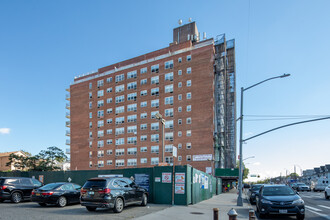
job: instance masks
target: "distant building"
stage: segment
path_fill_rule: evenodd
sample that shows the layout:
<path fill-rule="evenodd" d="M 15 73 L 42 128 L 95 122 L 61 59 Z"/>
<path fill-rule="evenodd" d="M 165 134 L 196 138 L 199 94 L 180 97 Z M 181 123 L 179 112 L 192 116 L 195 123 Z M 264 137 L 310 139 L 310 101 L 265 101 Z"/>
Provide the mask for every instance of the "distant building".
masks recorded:
<path fill-rule="evenodd" d="M 173 41 L 168 47 L 101 68 L 95 72 L 75 78 L 68 91 L 67 100 L 71 102 L 66 107 L 70 112 L 65 116 L 71 120 L 65 123 L 71 129 L 65 134 L 71 138 L 66 142 L 70 146 L 71 170 L 83 170 L 108 169 L 155 166 L 162 162 L 163 152 L 162 144 L 164 139 L 165 162 L 173 164 L 172 150 L 174 145 L 177 149 L 177 156 L 174 163 L 184 165 L 189 164 L 196 168 L 209 173 L 213 173 L 215 168 L 236 168 L 236 106 L 235 63 L 235 40 L 227 41 L 224 34 L 214 38 L 206 39 L 206 33 L 201 36 L 194 21 L 173 29 Z M 164 137 L 162 135 L 162 123 L 155 118 L 159 112 L 166 121 Z M 130 45 L 125 45 L 128 51 Z"/>
<path fill-rule="evenodd" d="M 10 154 L 14 154 L 20 156 L 27 156 L 23 153 L 25 152 L 19 151 L 15 151 L 11 152 L 8 152 L 0 153 L 0 171 L 6 171 L 10 170 L 11 171 L 20 170 L 20 169 L 15 167 L 13 163 L 12 164 L 11 166 L 7 166 L 5 165 L 9 162 L 9 158 Z"/>

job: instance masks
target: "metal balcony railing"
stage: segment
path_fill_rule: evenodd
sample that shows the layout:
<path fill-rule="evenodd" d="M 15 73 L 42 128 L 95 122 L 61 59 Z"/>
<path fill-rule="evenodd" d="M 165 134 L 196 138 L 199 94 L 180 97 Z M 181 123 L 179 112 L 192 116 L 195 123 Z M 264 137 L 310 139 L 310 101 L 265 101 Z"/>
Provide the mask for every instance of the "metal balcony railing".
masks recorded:
<path fill-rule="evenodd" d="M 70 140 L 68 138 L 66 141 L 66 145 L 70 145 Z"/>
<path fill-rule="evenodd" d="M 70 127 L 70 121 L 66 121 L 66 127 Z"/>

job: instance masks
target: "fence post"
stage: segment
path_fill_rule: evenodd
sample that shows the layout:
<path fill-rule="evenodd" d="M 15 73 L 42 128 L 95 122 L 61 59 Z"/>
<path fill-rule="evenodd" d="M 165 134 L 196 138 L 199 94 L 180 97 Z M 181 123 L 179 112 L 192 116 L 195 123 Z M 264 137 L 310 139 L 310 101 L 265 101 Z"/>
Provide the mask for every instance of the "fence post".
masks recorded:
<path fill-rule="evenodd" d="M 213 220 L 218 220 L 219 218 L 219 208 L 213 208 Z"/>

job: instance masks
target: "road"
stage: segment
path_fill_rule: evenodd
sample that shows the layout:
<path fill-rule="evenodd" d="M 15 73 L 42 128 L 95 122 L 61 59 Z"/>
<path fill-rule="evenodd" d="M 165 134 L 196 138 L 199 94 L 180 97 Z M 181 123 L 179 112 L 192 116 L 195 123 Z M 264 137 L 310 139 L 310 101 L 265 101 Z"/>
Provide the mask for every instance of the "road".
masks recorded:
<path fill-rule="evenodd" d="M 326 200 L 324 197 L 324 192 L 300 192 L 299 194 L 305 202 L 305 210 L 306 208 L 305 215 L 305 219 L 308 220 L 330 220 L 330 200 Z M 265 218 L 268 219 L 273 219 L 284 220 L 295 219 L 295 217 L 294 216 L 290 217 L 286 216 L 273 216 Z M 254 204 L 253 206 L 256 211 L 256 208 Z"/>
<path fill-rule="evenodd" d="M 41 220 L 50 219 L 54 220 L 67 219 L 73 220 L 74 219 L 96 219 L 100 220 L 105 219 L 111 219 L 118 220 L 131 219 L 142 216 L 168 208 L 171 205 L 165 205 L 149 204 L 145 207 L 136 205 L 137 206 L 129 206 L 124 208 L 123 212 L 118 214 L 113 212 L 112 210 L 103 209 L 99 209 L 94 212 L 87 211 L 85 207 L 83 207 L 79 204 L 73 205 L 69 205 L 63 208 L 61 208 L 54 206 L 40 207 L 37 203 L 29 202 L 24 202 L 17 204 L 12 203 L 8 201 L 4 201 L 6 202 L 0 203 L 0 220 L 23 220 L 32 219 Z"/>

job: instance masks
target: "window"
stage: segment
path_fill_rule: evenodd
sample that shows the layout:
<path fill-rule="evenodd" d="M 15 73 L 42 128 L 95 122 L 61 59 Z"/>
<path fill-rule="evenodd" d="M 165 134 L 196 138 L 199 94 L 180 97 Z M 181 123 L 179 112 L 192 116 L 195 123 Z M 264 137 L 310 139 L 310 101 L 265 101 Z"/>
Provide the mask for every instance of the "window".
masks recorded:
<path fill-rule="evenodd" d="M 107 89 L 107 93 L 111 93 L 112 91 L 112 87 L 108 88 Z"/>
<path fill-rule="evenodd" d="M 89 122 L 89 128 L 92 128 L 92 122 Z"/>
<path fill-rule="evenodd" d="M 178 75 L 182 75 L 182 70 L 178 70 Z"/>
<path fill-rule="evenodd" d="M 115 119 L 116 123 L 116 125 L 121 124 L 123 124 L 125 121 L 125 117 L 119 117 Z"/>
<path fill-rule="evenodd" d="M 99 137 L 103 137 L 104 135 L 104 130 L 99 130 L 97 133 L 98 138 Z"/>
<path fill-rule="evenodd" d="M 112 82 L 112 77 L 110 77 L 106 79 L 107 84 L 108 83 Z"/>
<path fill-rule="evenodd" d="M 191 99 L 191 93 L 190 92 L 186 94 L 186 99 Z"/>
<path fill-rule="evenodd" d="M 147 158 L 141 158 L 140 161 L 141 164 L 143 164 L 147 163 Z"/>
<path fill-rule="evenodd" d="M 151 107 L 159 107 L 159 99 L 155 99 L 157 100 L 151 100 Z"/>
<path fill-rule="evenodd" d="M 98 167 L 104 167 L 104 161 L 98 161 Z"/>
<path fill-rule="evenodd" d="M 107 98 L 107 104 L 112 103 L 112 98 Z"/>
<path fill-rule="evenodd" d="M 137 159 L 127 159 L 127 166 L 136 166 L 137 164 Z"/>
<path fill-rule="evenodd" d="M 147 147 L 141 147 L 140 150 L 140 152 L 147 152 Z"/>
<path fill-rule="evenodd" d="M 191 105 L 189 105 L 186 107 L 186 111 L 189 112 L 191 111 Z"/>
<path fill-rule="evenodd" d="M 151 123 L 151 130 L 159 130 L 159 122 L 155 122 L 157 123 Z"/>
<path fill-rule="evenodd" d="M 111 124 L 112 122 L 112 118 L 108 119 L 107 120 L 107 124 Z"/>
<path fill-rule="evenodd" d="M 182 156 L 178 156 L 178 161 L 182 161 Z"/>
<path fill-rule="evenodd" d="M 171 85 L 166 85 L 165 88 L 165 93 L 173 93 L 173 84 L 169 84 Z"/>
<path fill-rule="evenodd" d="M 165 62 L 165 69 L 172 69 L 173 67 L 173 60 L 172 60 Z"/>
<path fill-rule="evenodd" d="M 178 137 L 181 137 L 182 136 L 182 132 L 180 131 L 178 131 Z"/>
<path fill-rule="evenodd" d="M 186 149 L 191 149 L 191 143 L 186 143 Z"/>
<path fill-rule="evenodd" d="M 97 146 L 98 148 L 103 147 L 104 147 L 104 142 L 105 141 L 102 140 L 98 141 Z"/>
<path fill-rule="evenodd" d="M 116 167 L 118 167 L 125 166 L 125 162 L 122 158 L 122 160 L 116 160 Z"/>
<path fill-rule="evenodd" d="M 92 151 L 90 151 L 89 154 L 89 158 L 92 158 Z"/>
<path fill-rule="evenodd" d="M 171 109 L 165 109 L 165 117 L 173 117 L 173 111 L 174 113 L 173 108 L 169 108 Z"/>
<path fill-rule="evenodd" d="M 173 72 L 165 74 L 165 81 L 173 81 Z"/>
<path fill-rule="evenodd" d="M 140 107 L 147 107 L 147 101 L 142 102 L 140 103 Z"/>
<path fill-rule="evenodd" d="M 182 100 L 182 94 L 179 94 L 178 96 L 178 100 Z"/>
<path fill-rule="evenodd" d="M 125 90 L 125 85 L 120 85 L 115 87 L 115 92 L 117 93 L 121 92 Z"/>
<path fill-rule="evenodd" d="M 137 115 L 129 115 L 127 118 L 127 122 L 136 122 L 137 118 Z"/>
<path fill-rule="evenodd" d="M 116 145 L 121 145 L 125 144 L 125 139 L 123 138 L 119 138 L 117 139 L 116 140 Z"/>
<path fill-rule="evenodd" d="M 159 153 L 159 146 L 151 146 L 151 153 Z"/>
<path fill-rule="evenodd" d="M 100 100 L 97 102 L 97 106 L 98 108 L 104 106 L 104 100 Z"/>
<path fill-rule="evenodd" d="M 147 124 L 140 124 L 140 130 L 146 130 L 147 128 Z"/>
<path fill-rule="evenodd" d="M 181 125 L 182 123 L 182 119 L 178 119 L 178 124 Z"/>
<path fill-rule="evenodd" d="M 128 72 L 127 75 L 127 79 L 136 78 L 137 78 L 137 71 L 136 70 L 134 71 Z"/>
<path fill-rule="evenodd" d="M 147 118 L 147 113 L 141 113 L 140 116 L 141 119 L 143 119 Z"/>
<path fill-rule="evenodd" d="M 128 148 L 127 150 L 127 154 L 130 155 L 136 155 L 137 153 L 137 148 Z"/>
<path fill-rule="evenodd" d="M 92 168 L 92 161 L 89 161 L 89 167 Z"/>
<path fill-rule="evenodd" d="M 186 119 L 186 124 L 191 124 L 191 120 L 192 122 L 191 117 L 190 117 Z"/>
<path fill-rule="evenodd" d="M 110 109 L 107 109 L 107 114 L 113 113 L 112 112 L 112 108 L 108 108 Z"/>
<path fill-rule="evenodd" d="M 134 126 L 128 126 L 127 129 L 127 133 L 136 133 L 137 131 L 137 126 L 136 125 Z"/>
<path fill-rule="evenodd" d="M 97 94 L 98 98 L 103 96 L 104 94 L 104 90 L 100 90 L 96 92 L 98 93 Z"/>
<path fill-rule="evenodd" d="M 98 80 L 97 82 L 97 86 L 100 87 L 104 85 L 104 80 Z"/>
<path fill-rule="evenodd" d="M 191 80 L 187 80 L 186 85 L 188 87 L 192 86 L 191 85 Z"/>
<path fill-rule="evenodd" d="M 154 95 L 157 96 L 159 95 L 159 88 L 158 87 L 156 88 L 151 89 L 151 95 L 154 96 Z"/>
<path fill-rule="evenodd" d="M 89 102 L 89 109 L 92 109 L 92 102 Z"/>
<path fill-rule="evenodd" d="M 104 152 L 105 151 L 102 150 L 98 151 L 98 157 L 104 157 Z"/>
<path fill-rule="evenodd" d="M 186 136 L 191 136 L 191 130 L 187 130 L 186 132 Z"/>
<path fill-rule="evenodd" d="M 109 165 L 107 166 L 112 165 L 112 160 L 107 160 L 107 165 Z"/>
<path fill-rule="evenodd" d="M 106 133 L 107 131 L 107 134 L 112 134 L 112 129 L 107 129 Z"/>
<path fill-rule="evenodd" d="M 178 145 L 178 149 L 182 149 L 182 144 L 180 142 Z"/>
<path fill-rule="evenodd" d="M 100 120 L 96 123 L 98 124 L 98 128 L 105 126 L 104 125 L 104 120 Z"/>
<path fill-rule="evenodd" d="M 103 118 L 104 114 L 104 110 L 99 110 L 97 113 L 98 118 Z"/>
<path fill-rule="evenodd" d="M 178 88 L 181 88 L 182 86 L 182 82 L 179 82 L 178 84 Z"/>
<path fill-rule="evenodd" d="M 165 105 L 169 104 L 173 105 L 173 96 L 169 96 L 171 97 L 165 97 Z"/>
<path fill-rule="evenodd" d="M 121 81 L 124 81 L 125 79 L 125 75 L 124 74 L 119 74 L 121 75 L 117 75 L 115 78 L 115 82 L 117 83 Z"/>
<path fill-rule="evenodd" d="M 89 92 L 89 99 L 93 98 L 92 97 L 92 92 Z"/>
<path fill-rule="evenodd" d="M 147 135 L 141 135 L 140 137 L 140 141 L 147 141 Z"/>
<path fill-rule="evenodd" d="M 158 73 L 159 71 L 159 64 L 151 66 L 151 72 L 154 73 Z"/>
<path fill-rule="evenodd" d="M 92 138 L 92 131 L 89 132 L 89 137 Z"/>
<path fill-rule="evenodd" d="M 127 99 L 128 101 L 133 100 L 135 101 L 137 97 L 137 93 L 135 92 L 136 93 L 131 93 L 127 95 Z"/>
<path fill-rule="evenodd" d="M 158 111 L 152 111 L 151 114 L 151 119 L 155 119 L 157 117 L 155 115 L 160 112 Z"/>
<path fill-rule="evenodd" d="M 168 128 L 173 129 L 173 120 L 167 120 L 165 124 L 165 128 Z"/>
<path fill-rule="evenodd" d="M 132 83 L 128 83 L 127 86 L 127 90 L 132 90 L 137 88 L 137 82 L 130 82 Z"/>
<path fill-rule="evenodd" d="M 189 61 L 191 61 L 191 55 L 187 55 L 187 56 L 186 60 Z"/>
<path fill-rule="evenodd" d="M 152 158 L 151 159 L 151 165 L 157 165 L 159 162 L 159 158 L 158 157 L 154 157 Z"/>
<path fill-rule="evenodd" d="M 140 70 L 140 74 L 148 73 L 147 72 L 147 67 L 142 68 Z"/>
<path fill-rule="evenodd" d="M 117 96 L 116 99 L 116 103 L 120 103 L 125 101 L 125 96 L 123 95 L 119 96 Z"/>
<path fill-rule="evenodd" d="M 159 134 L 152 134 L 151 137 L 151 142 L 159 142 Z"/>
<path fill-rule="evenodd" d="M 173 150 L 173 145 L 165 145 L 165 152 L 172 152 Z"/>
<path fill-rule="evenodd" d="M 126 133 L 125 132 L 125 128 L 123 127 L 119 127 L 121 128 L 116 128 L 115 131 L 115 135 L 118 135 Z"/>
<path fill-rule="evenodd" d="M 178 59 L 178 63 L 181 63 L 182 62 L 182 58 L 180 56 Z"/>
<path fill-rule="evenodd" d="M 127 112 L 133 111 L 137 111 L 137 104 L 135 103 L 136 104 L 131 104 L 127 106 Z"/>
<path fill-rule="evenodd" d="M 151 80 L 151 84 L 158 84 L 159 82 L 159 76 L 154 76 L 156 77 L 152 77 Z"/>
<path fill-rule="evenodd" d="M 112 150 L 107 150 L 106 153 L 107 151 L 107 155 L 112 155 Z"/>
<path fill-rule="evenodd" d="M 147 83 L 147 79 L 141 79 L 140 81 L 140 85 L 148 84 Z"/>
<path fill-rule="evenodd" d="M 89 89 L 92 89 L 92 83 L 89 83 Z"/>
<path fill-rule="evenodd" d="M 191 161 L 191 155 L 187 155 L 186 157 L 186 161 Z"/>
<path fill-rule="evenodd" d="M 173 157 L 172 156 L 168 156 L 166 157 L 165 158 L 165 162 L 168 163 L 173 164 Z"/>
<path fill-rule="evenodd" d="M 92 112 L 89 113 L 89 117 L 91 120 L 92 116 Z"/>
<path fill-rule="evenodd" d="M 125 111 L 125 106 L 119 106 L 121 107 L 116 107 L 115 113 L 117 114 L 122 113 Z"/>
<path fill-rule="evenodd" d="M 178 112 L 182 112 L 182 107 L 180 107 L 182 106 L 178 107 Z"/>
<path fill-rule="evenodd" d="M 187 74 L 191 74 L 191 67 L 190 67 L 188 68 L 187 68 L 186 72 L 187 70 Z"/>
<path fill-rule="evenodd" d="M 165 140 L 168 140 L 173 141 L 173 132 L 166 132 L 165 135 Z"/>
<path fill-rule="evenodd" d="M 89 147 L 92 148 L 92 141 L 89 142 Z"/>
<path fill-rule="evenodd" d="M 140 92 L 140 96 L 146 96 L 147 94 L 147 90 L 143 90 Z"/>

